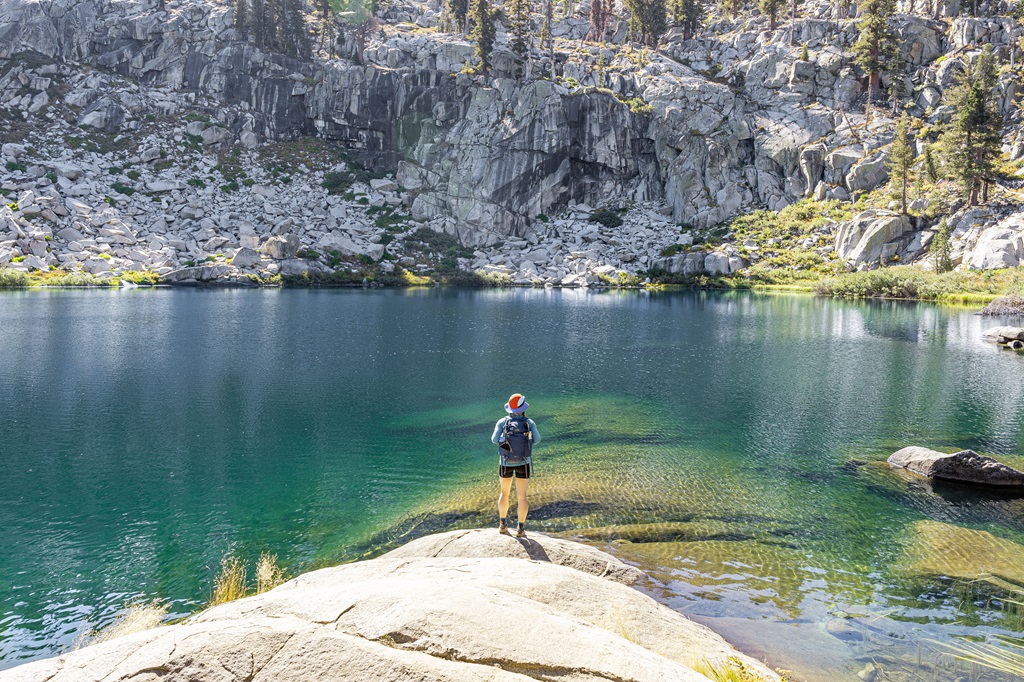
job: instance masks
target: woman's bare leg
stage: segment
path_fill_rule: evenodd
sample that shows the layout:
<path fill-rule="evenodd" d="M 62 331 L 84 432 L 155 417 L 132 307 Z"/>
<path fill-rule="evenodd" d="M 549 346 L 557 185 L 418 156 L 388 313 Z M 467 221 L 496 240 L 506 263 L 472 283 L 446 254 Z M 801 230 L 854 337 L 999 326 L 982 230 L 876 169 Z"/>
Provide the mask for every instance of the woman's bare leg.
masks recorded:
<path fill-rule="evenodd" d="M 503 519 L 507 517 L 508 511 L 510 504 L 510 490 L 512 485 L 513 479 L 512 477 L 504 478 L 499 477 L 500 485 L 500 493 L 498 502 L 499 518 Z"/>
<path fill-rule="evenodd" d="M 529 484 L 529 479 L 525 478 L 516 478 L 517 508 L 518 521 L 525 524 L 529 509 L 529 504 L 527 499 L 527 495 Z"/>

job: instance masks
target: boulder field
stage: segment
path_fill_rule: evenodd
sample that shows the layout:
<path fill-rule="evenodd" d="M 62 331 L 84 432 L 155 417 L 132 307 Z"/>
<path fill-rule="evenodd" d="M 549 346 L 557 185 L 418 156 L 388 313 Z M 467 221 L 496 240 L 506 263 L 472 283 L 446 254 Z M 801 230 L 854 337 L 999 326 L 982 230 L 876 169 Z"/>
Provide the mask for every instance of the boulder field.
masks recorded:
<path fill-rule="evenodd" d="M 0 682 L 196 680 L 234 682 L 338 680 L 528 680 L 700 681 L 709 679 L 692 668 L 702 664 L 717 667 L 741 664 L 748 673 L 773 682 L 781 678 L 761 663 L 739 653 L 721 637 L 628 586 L 644 576 L 643 572 L 586 545 L 535 534 L 519 539 L 488 530 L 460 530 L 421 538 L 378 558 L 310 572 L 262 594 L 211 608 L 178 624 L 159 627 L 1 672 Z"/>

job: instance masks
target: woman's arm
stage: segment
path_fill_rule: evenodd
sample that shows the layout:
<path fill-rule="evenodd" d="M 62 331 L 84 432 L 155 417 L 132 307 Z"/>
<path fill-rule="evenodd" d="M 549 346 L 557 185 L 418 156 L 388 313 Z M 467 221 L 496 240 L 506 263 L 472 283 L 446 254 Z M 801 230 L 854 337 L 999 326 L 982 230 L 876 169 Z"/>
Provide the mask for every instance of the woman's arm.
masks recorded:
<path fill-rule="evenodd" d="M 538 429 L 535 423 L 531 418 L 528 421 L 530 428 L 532 434 L 533 444 L 539 444 L 541 441 L 541 437 Z"/>
<path fill-rule="evenodd" d="M 493 444 L 499 444 L 503 428 L 508 417 L 503 417 L 498 420 L 496 424 L 492 435 L 491 440 Z"/>

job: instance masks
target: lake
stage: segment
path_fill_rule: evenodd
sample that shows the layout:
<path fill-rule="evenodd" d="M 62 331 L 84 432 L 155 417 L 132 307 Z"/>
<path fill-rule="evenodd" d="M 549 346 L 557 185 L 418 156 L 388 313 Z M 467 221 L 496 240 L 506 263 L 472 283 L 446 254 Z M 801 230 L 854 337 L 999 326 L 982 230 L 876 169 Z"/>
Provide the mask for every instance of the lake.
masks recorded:
<path fill-rule="evenodd" d="M 488 436 L 510 393 L 525 393 L 545 441 L 537 449 L 529 528 L 584 539 L 646 569 L 653 578 L 640 589 L 725 635 L 743 650 L 808 680 L 848 679 L 873 661 L 895 679 L 998 678 L 942 654 L 944 642 L 1022 632 L 1024 612 L 1012 603 L 1013 574 L 980 583 L 966 578 L 982 555 L 1012 565 L 1024 544 L 1024 500 L 956 486 L 934 486 L 889 472 L 883 460 L 903 445 L 975 450 L 1024 465 L 1024 357 L 982 341 L 981 330 L 999 323 L 963 309 L 902 302 L 844 302 L 810 297 L 741 293 L 556 290 L 267 290 L 135 289 L 110 291 L 36 290 L 0 293 L 0 668 L 62 651 L 84 633 L 109 623 L 128 602 L 160 598 L 177 617 L 202 608 L 224 555 L 232 552 L 253 566 L 261 551 L 275 553 L 289 574 L 376 554 L 419 534 L 495 523 L 496 455 Z M 950 557 L 951 541 L 965 556 Z"/>

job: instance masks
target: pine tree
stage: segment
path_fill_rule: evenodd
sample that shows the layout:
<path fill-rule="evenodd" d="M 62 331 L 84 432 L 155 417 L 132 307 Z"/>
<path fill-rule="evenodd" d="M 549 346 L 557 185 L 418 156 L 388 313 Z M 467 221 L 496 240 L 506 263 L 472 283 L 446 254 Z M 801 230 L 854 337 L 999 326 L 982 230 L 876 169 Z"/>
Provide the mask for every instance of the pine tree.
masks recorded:
<path fill-rule="evenodd" d="M 509 41 L 509 47 L 520 64 L 527 64 L 529 59 L 532 39 L 532 33 L 530 29 L 530 0 L 511 0 L 507 14 Z"/>
<path fill-rule="evenodd" d="M 995 172 L 995 165 L 1000 153 L 1002 120 L 992 94 L 997 80 L 996 62 L 991 45 L 986 45 L 974 66 L 965 69 L 955 86 L 946 90 L 946 103 L 952 107 L 953 116 L 941 135 L 940 142 L 949 174 L 958 184 L 969 205 L 976 205 L 979 200 L 987 201 L 988 185 Z"/>
<path fill-rule="evenodd" d="M 370 31 L 376 24 L 374 16 L 376 9 L 375 0 L 329 0 L 332 10 L 337 18 L 351 30 L 357 46 L 357 58 L 361 64 L 364 60 L 364 55 L 367 39 Z"/>
<path fill-rule="evenodd" d="M 932 144 L 926 144 L 924 151 L 924 167 L 928 180 L 933 183 L 937 182 L 940 178 L 940 174 L 933 150 L 934 149 Z"/>
<path fill-rule="evenodd" d="M 276 7 L 277 15 L 275 23 L 276 35 L 276 47 L 281 53 L 300 58 L 308 58 L 311 52 L 311 47 L 304 12 L 304 0 L 279 0 Z"/>
<path fill-rule="evenodd" d="M 659 41 L 667 26 L 667 20 L 665 0 L 625 0 L 625 4 L 630 13 L 629 24 L 629 32 L 632 39 L 651 47 L 657 47 Z"/>
<path fill-rule="evenodd" d="M 541 49 L 547 48 L 549 57 L 549 72 L 551 79 L 554 79 L 556 74 L 554 42 L 552 31 L 554 8 L 554 4 L 555 0 L 546 0 L 544 18 L 540 38 Z"/>
<path fill-rule="evenodd" d="M 684 34 L 684 40 L 688 40 L 692 38 L 701 24 L 704 14 L 704 7 L 701 0 L 675 0 L 673 7 L 673 19 L 675 23 L 683 28 Z"/>
<path fill-rule="evenodd" d="M 853 47 L 855 62 L 869 75 L 869 99 L 873 101 L 878 96 L 880 89 L 880 74 L 890 68 L 899 57 L 900 51 L 897 33 L 888 23 L 895 11 L 894 0 L 865 0 L 860 5 L 859 10 L 861 17 L 858 21 L 859 36 Z"/>
<path fill-rule="evenodd" d="M 910 131 L 910 123 L 908 115 L 904 112 L 897 122 L 894 140 L 890 147 L 886 161 L 892 180 L 899 188 L 901 203 L 901 213 L 907 214 L 907 189 L 911 168 L 914 162 L 914 151 Z"/>
<path fill-rule="evenodd" d="M 248 0 L 236 0 L 235 4 L 234 27 L 243 38 L 248 37 L 250 25 L 249 12 L 249 4 Z"/>
<path fill-rule="evenodd" d="M 758 5 L 761 12 L 768 15 L 769 19 L 769 30 L 775 30 L 777 23 L 778 11 L 785 6 L 785 0 L 759 0 Z"/>
<path fill-rule="evenodd" d="M 953 267 L 950 244 L 951 230 L 945 218 L 943 218 L 939 224 L 938 230 L 930 245 L 929 253 L 933 255 L 933 263 L 935 271 L 940 273 L 952 271 Z"/>
<path fill-rule="evenodd" d="M 267 44 L 267 28 L 269 24 L 267 16 L 266 4 L 264 0 L 252 0 L 252 4 L 249 21 L 250 25 L 250 32 L 254 44 L 258 47 L 265 47 Z"/>
<path fill-rule="evenodd" d="M 796 45 L 796 24 L 798 4 L 798 0 L 791 0 L 791 17 L 789 41 L 791 45 Z"/>
<path fill-rule="evenodd" d="M 735 20 L 743 6 L 743 0 L 720 0 L 720 5 L 723 10 L 728 12 L 731 19 Z"/>
<path fill-rule="evenodd" d="M 465 33 L 466 29 L 468 9 L 468 4 L 467 0 L 446 0 L 445 5 L 445 9 L 442 16 L 442 22 L 446 29 L 453 31 L 451 32 Z"/>
<path fill-rule="evenodd" d="M 590 34 L 593 40 L 600 42 L 604 41 L 608 24 L 612 15 L 613 4 L 614 0 L 592 0 L 591 5 L 590 21 L 591 27 Z"/>
<path fill-rule="evenodd" d="M 474 0 L 470 13 L 470 20 L 474 23 L 470 36 L 476 43 L 475 55 L 479 62 L 478 67 L 481 72 L 485 73 L 489 72 L 491 65 L 490 58 L 493 50 L 496 34 L 494 14 L 490 8 L 487 0 Z"/>

